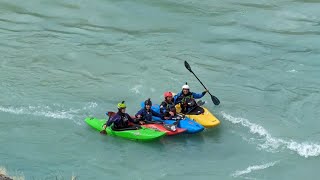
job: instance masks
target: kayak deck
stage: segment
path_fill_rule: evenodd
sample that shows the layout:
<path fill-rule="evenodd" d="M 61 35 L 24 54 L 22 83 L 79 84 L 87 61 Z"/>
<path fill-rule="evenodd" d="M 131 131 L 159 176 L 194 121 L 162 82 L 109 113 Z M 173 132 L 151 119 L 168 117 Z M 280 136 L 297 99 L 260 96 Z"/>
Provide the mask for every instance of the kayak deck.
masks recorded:
<path fill-rule="evenodd" d="M 163 132 L 167 133 L 165 134 L 169 136 L 176 135 L 182 133 L 186 131 L 186 129 L 180 128 L 176 128 L 176 130 L 174 131 L 167 130 L 162 124 L 144 124 L 146 125 L 141 125 L 144 127 L 157 130 Z"/>
<path fill-rule="evenodd" d="M 220 121 L 211 113 L 206 108 L 202 107 L 204 109 L 204 113 L 197 115 L 189 115 L 187 114 L 186 116 L 192 119 L 202 125 L 206 128 L 210 128 L 218 126 L 220 123 Z"/>
<path fill-rule="evenodd" d="M 112 130 L 112 128 L 107 126 L 106 131 L 108 135 L 121 137 L 127 139 L 141 141 L 150 141 L 158 139 L 162 137 L 166 134 L 165 132 L 161 132 L 156 130 L 147 128 L 145 127 L 141 127 L 141 129 L 134 130 L 116 131 Z M 86 118 L 85 121 L 88 125 L 95 129 L 95 130 L 100 131 L 103 129 L 102 127 L 106 121 L 105 119 L 90 118 Z"/>
<path fill-rule="evenodd" d="M 200 107 L 204 109 L 204 113 L 196 115 L 185 114 L 187 115 L 186 116 L 200 124 L 206 128 L 212 128 L 217 126 L 221 123 L 220 122 L 207 108 L 203 107 Z M 182 112 L 179 104 L 175 106 L 178 113 Z"/>
<path fill-rule="evenodd" d="M 191 134 L 199 133 L 200 132 L 204 130 L 204 126 L 203 126 L 200 124 L 196 122 L 191 119 L 186 117 L 186 118 L 179 121 L 178 127 L 186 129 L 186 133 Z M 169 124 L 177 123 L 176 122 L 176 120 L 164 120 L 164 123 Z"/>
<path fill-rule="evenodd" d="M 180 120 L 179 124 L 178 122 L 178 127 L 181 128 L 186 129 L 186 133 L 187 133 L 191 134 L 198 133 L 204 130 L 204 127 L 200 124 L 187 117 L 184 119 Z M 161 118 L 153 116 L 153 120 L 158 121 L 162 121 L 166 124 L 172 124 L 176 122 L 176 120 L 162 120 Z M 160 105 L 156 104 L 151 107 L 155 112 L 160 113 Z M 141 102 L 140 106 L 143 107 L 144 107 L 144 102 Z"/>
<path fill-rule="evenodd" d="M 161 123 L 162 124 L 152 123 L 147 123 L 143 125 L 141 125 L 141 126 L 152 129 L 163 132 L 167 133 L 165 134 L 169 136 L 176 135 L 182 133 L 186 131 L 186 129 L 180 128 L 176 128 L 176 130 L 175 131 L 171 131 L 165 128 L 163 124 Z M 110 117 L 114 116 L 117 113 L 110 111 L 109 112 L 105 114 Z M 131 116 L 132 119 L 136 118 L 133 116 Z M 131 124 L 133 123 L 128 123 Z"/>

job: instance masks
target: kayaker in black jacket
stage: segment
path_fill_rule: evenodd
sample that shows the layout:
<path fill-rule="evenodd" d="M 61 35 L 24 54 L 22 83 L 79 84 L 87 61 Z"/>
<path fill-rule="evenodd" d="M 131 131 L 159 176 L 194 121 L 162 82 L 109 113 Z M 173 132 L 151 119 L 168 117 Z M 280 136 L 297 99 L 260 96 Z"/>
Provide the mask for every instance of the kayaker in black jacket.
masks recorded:
<path fill-rule="evenodd" d="M 197 104 L 195 101 L 195 99 L 199 99 L 203 97 L 208 91 L 206 90 L 201 93 L 198 93 L 190 92 L 190 88 L 189 87 L 186 82 L 186 84 L 182 86 L 182 91 L 178 93 L 178 94 L 174 96 L 174 103 L 176 104 L 180 104 L 181 109 L 181 113 L 186 114 L 184 113 L 193 114 L 200 114 L 204 112 L 204 109 L 199 106 L 197 106 Z"/>
<path fill-rule="evenodd" d="M 133 119 L 131 118 L 129 114 L 125 113 L 126 107 L 127 106 L 123 103 L 125 102 L 123 100 L 122 102 L 118 104 L 118 111 L 115 115 L 111 117 L 109 115 L 109 120 L 104 124 L 103 128 L 104 129 L 100 132 L 104 134 L 106 133 L 105 129 L 109 126 L 113 127 L 112 128 L 113 130 L 117 131 L 126 130 L 130 130 L 137 129 L 140 127 L 136 125 L 129 125 L 129 122 L 136 123 L 138 123 Z M 114 126 L 111 126 L 112 124 Z"/>
<path fill-rule="evenodd" d="M 174 102 L 171 100 L 173 100 L 173 96 L 172 92 L 165 92 L 164 94 L 164 98 L 165 98 L 163 102 L 161 103 L 160 108 L 160 114 L 162 114 L 163 115 L 165 119 L 170 119 L 170 118 L 175 116 L 176 115 L 176 111 Z"/>

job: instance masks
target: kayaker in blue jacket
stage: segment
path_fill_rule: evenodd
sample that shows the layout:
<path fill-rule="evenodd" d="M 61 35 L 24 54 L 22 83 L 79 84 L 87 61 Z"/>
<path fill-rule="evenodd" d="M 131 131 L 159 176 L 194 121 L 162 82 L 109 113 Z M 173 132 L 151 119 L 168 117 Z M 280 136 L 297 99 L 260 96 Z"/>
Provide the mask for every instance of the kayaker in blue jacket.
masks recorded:
<path fill-rule="evenodd" d="M 151 109 L 152 103 L 150 99 L 150 98 L 145 101 L 145 107 L 141 109 L 137 112 L 135 116 L 135 117 L 140 120 L 139 121 L 140 124 L 144 124 L 146 120 L 147 121 L 152 121 L 152 116 L 161 117 L 159 118 L 163 119 L 163 116 L 162 116 L 158 113 L 154 111 Z"/>
<path fill-rule="evenodd" d="M 180 104 L 181 109 L 181 113 L 186 114 L 184 113 L 193 114 L 200 114 L 204 112 L 204 109 L 199 106 L 197 108 L 197 102 L 196 104 L 195 99 L 199 99 L 203 97 L 208 91 L 207 90 L 202 92 L 203 93 L 198 93 L 190 92 L 190 87 L 186 84 L 182 86 L 182 91 L 178 93 L 178 94 L 174 96 L 174 103 L 176 104 Z M 190 112 L 188 111 L 193 110 Z"/>
<path fill-rule="evenodd" d="M 110 117 L 108 121 L 104 124 L 103 128 L 104 129 L 100 132 L 104 134 L 106 133 L 105 129 L 113 124 L 112 129 L 117 131 L 126 130 L 138 129 L 140 127 L 136 125 L 129 125 L 129 122 L 136 123 L 136 121 L 135 120 L 131 118 L 129 114 L 125 113 L 126 107 L 126 105 L 123 100 L 121 103 L 118 103 L 118 111 L 114 116 Z"/>

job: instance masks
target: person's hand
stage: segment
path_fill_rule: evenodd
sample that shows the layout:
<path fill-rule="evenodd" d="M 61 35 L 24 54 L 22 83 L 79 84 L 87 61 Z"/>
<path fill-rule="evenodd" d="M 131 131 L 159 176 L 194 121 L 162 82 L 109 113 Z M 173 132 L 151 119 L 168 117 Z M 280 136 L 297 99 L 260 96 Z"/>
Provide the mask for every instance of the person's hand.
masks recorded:
<path fill-rule="evenodd" d="M 169 114 L 172 116 L 174 116 L 174 112 L 170 111 Z"/>
<path fill-rule="evenodd" d="M 137 115 L 137 118 L 140 119 L 141 117 L 141 115 Z"/>
<path fill-rule="evenodd" d="M 171 118 L 169 117 L 164 117 L 164 119 L 168 120 L 169 119 Z"/>
<path fill-rule="evenodd" d="M 180 119 L 184 119 L 185 117 L 185 115 L 183 114 L 178 114 L 180 118 Z"/>
<path fill-rule="evenodd" d="M 140 126 L 141 125 L 145 124 L 145 122 L 143 121 L 139 121 Z"/>

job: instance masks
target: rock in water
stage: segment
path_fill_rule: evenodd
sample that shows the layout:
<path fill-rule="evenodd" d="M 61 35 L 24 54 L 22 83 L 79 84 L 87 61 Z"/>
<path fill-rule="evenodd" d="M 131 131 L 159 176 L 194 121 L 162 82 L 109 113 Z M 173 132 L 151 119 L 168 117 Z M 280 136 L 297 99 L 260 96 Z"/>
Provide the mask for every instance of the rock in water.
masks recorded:
<path fill-rule="evenodd" d="M 1 174 L 0 175 L 0 180 L 13 180 L 13 179 Z"/>

